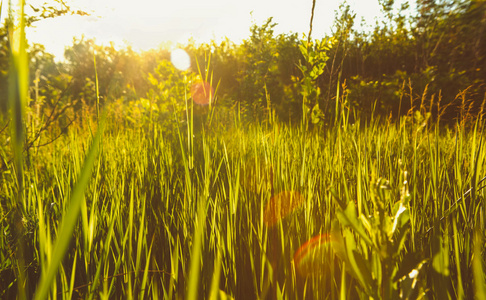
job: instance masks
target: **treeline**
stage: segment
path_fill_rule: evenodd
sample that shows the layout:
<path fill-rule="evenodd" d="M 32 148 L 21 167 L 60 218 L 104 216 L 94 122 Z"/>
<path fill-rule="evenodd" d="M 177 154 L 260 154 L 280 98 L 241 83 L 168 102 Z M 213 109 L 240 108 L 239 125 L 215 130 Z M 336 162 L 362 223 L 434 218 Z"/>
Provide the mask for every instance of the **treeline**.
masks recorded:
<path fill-rule="evenodd" d="M 251 26 L 249 38 L 239 45 L 228 40 L 199 45 L 191 42 L 181 47 L 191 56 L 191 70 L 179 71 L 170 62 L 170 50 L 162 48 L 141 53 L 128 48 L 117 50 L 114 45 L 101 46 L 88 39 L 76 40 L 65 52 L 65 59 L 60 63 L 39 44 L 29 47 L 31 84 L 29 109 L 39 118 L 54 119 L 63 126 L 67 126 L 76 118 L 82 118 L 87 110 L 96 111 L 96 105 L 111 104 L 118 116 L 128 122 L 139 123 L 138 118 L 148 114 L 164 120 L 173 113 L 185 109 L 185 97 L 190 94 L 190 83 L 200 80 L 210 81 L 216 91 L 215 106 L 222 110 L 236 108 L 249 120 L 262 120 L 272 113 L 282 121 L 298 122 L 308 114 L 314 122 L 331 119 L 337 106 L 343 107 L 354 114 L 365 116 L 371 113 L 395 117 L 421 105 L 434 115 L 450 120 L 468 110 L 472 115 L 481 113 L 486 97 L 486 2 L 478 0 L 418 0 L 415 8 L 410 8 L 406 1 L 397 11 L 393 0 L 379 0 L 385 19 L 376 23 L 373 30 L 367 32 L 356 29 L 356 16 L 348 5 L 342 4 L 336 15 L 332 36 L 319 40 L 312 40 L 293 33 L 276 35 L 273 30 L 275 23 L 270 19 L 263 24 Z M 3 112 L 7 110 L 9 56 L 8 31 L 5 25 L 0 31 L 0 70 L 1 105 Z"/>

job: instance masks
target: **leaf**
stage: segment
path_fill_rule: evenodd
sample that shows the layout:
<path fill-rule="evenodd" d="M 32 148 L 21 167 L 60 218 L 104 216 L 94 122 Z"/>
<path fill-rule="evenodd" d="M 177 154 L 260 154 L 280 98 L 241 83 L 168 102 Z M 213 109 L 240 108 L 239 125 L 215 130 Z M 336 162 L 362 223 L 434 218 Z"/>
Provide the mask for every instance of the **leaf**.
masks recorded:
<path fill-rule="evenodd" d="M 369 246 L 373 245 L 371 238 L 367 235 L 362 226 L 358 218 L 357 218 L 355 206 L 353 202 L 349 202 L 344 212 L 341 210 L 337 210 L 336 213 L 338 219 L 343 226 L 348 226 L 352 228 Z"/>
<path fill-rule="evenodd" d="M 315 81 L 324 71 L 323 67 L 326 65 L 320 64 L 313 67 L 311 72 L 310 73 L 310 77 Z"/>
<path fill-rule="evenodd" d="M 408 227 L 406 228 L 402 228 L 399 232 L 399 233 L 394 240 L 393 249 L 393 255 L 395 258 L 395 256 L 399 255 L 405 244 L 405 241 L 410 230 L 410 228 Z"/>
<path fill-rule="evenodd" d="M 234 298 L 227 294 L 222 290 L 219 290 L 219 299 L 226 300 L 233 300 Z"/>
<path fill-rule="evenodd" d="M 318 103 L 313 107 L 311 115 L 311 121 L 313 124 L 317 124 L 318 123 L 323 119 L 324 119 L 324 114 L 320 108 Z"/>
<path fill-rule="evenodd" d="M 440 236 L 440 245 L 438 251 L 434 256 L 432 261 L 432 265 L 435 271 L 442 275 L 447 277 L 450 273 L 449 266 L 449 246 L 448 239 L 446 236 L 444 239 Z"/>
<path fill-rule="evenodd" d="M 365 215 L 361 214 L 360 214 L 359 218 L 362 224 L 368 232 L 370 235 L 372 232 L 372 227 Z"/>
<path fill-rule="evenodd" d="M 389 238 L 391 238 L 396 230 L 401 228 L 405 225 L 407 224 L 410 219 L 409 210 L 404 206 L 402 202 L 399 202 L 399 207 L 398 205 L 397 211 L 394 217 L 394 221 L 392 227 L 388 230 L 388 234 Z"/>
<path fill-rule="evenodd" d="M 303 43 L 299 45 L 300 52 L 301 52 L 304 57 L 307 57 L 308 53 L 307 47 L 303 44 L 306 42 L 303 42 Z"/>
<path fill-rule="evenodd" d="M 366 287 L 369 289 L 374 290 L 376 285 L 372 277 L 370 269 L 368 266 L 367 262 L 360 253 L 356 252 L 355 251 L 354 256 L 358 268 L 359 268 L 360 272 L 363 276 L 364 281 L 365 285 L 365 289 Z"/>
<path fill-rule="evenodd" d="M 285 291 L 285 284 L 284 282 L 283 286 L 281 290 L 280 287 L 277 281 L 277 300 L 281 300 L 284 299 Z"/>
<path fill-rule="evenodd" d="M 350 265 L 353 271 L 351 274 L 357 279 L 365 290 L 369 293 L 372 286 L 373 282 L 370 271 L 366 266 L 362 257 L 359 253 L 354 236 L 351 231 L 347 230 L 345 232 L 345 239 L 347 258 Z"/>
<path fill-rule="evenodd" d="M 486 287 L 484 279 L 483 261 L 481 253 L 481 249 L 483 244 L 482 241 L 482 234 L 479 229 L 475 229 L 474 236 L 474 256 L 472 264 L 474 282 L 475 286 L 475 293 L 476 299 L 482 300 L 486 300 Z"/>
<path fill-rule="evenodd" d="M 339 227 L 339 221 L 334 219 L 332 222 L 331 227 L 331 246 L 334 252 L 341 260 L 346 261 L 346 255 L 345 246 L 344 242 L 343 235 Z"/>

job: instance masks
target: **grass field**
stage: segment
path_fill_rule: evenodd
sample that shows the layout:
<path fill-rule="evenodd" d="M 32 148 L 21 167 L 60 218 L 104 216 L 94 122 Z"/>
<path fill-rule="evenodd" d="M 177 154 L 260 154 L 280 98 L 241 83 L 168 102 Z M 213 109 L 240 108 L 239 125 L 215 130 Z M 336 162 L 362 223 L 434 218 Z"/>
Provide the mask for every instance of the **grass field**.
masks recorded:
<path fill-rule="evenodd" d="M 466 113 L 446 126 L 419 104 L 407 115 L 393 121 L 376 116 L 365 119 L 353 115 L 343 106 L 336 105 L 336 115 L 325 125 L 284 125 L 270 117 L 264 123 L 245 122 L 237 110 L 220 118 L 217 106 L 210 107 L 208 116 L 194 116 L 190 98 L 186 98 L 186 123 L 175 122 L 171 130 L 147 117 L 135 126 L 119 119 L 109 105 L 85 115 L 83 122 L 76 124 L 54 142 L 25 151 L 26 106 L 28 86 L 28 67 L 22 23 L 14 32 L 17 42 L 11 46 L 10 124 L 2 114 L 2 122 L 11 128 L 10 141 L 0 144 L 0 154 L 3 164 L 0 174 L 0 299 L 70 299 L 319 299 L 486 299 L 484 264 L 485 176 L 484 121 L 480 112 L 474 120 Z"/>
<path fill-rule="evenodd" d="M 33 154 L 24 170 L 22 236 L 28 296 L 44 284 L 51 298 L 144 298 L 193 299 L 222 297 L 249 298 L 329 299 L 374 298 L 393 299 L 400 295 L 433 299 L 456 298 L 470 299 L 484 291 L 483 253 L 484 193 L 481 184 L 486 152 L 482 144 L 482 122 L 448 128 L 429 123 L 417 116 L 403 117 L 400 122 L 372 121 L 310 129 L 274 124 L 255 125 L 235 123 L 224 130 L 212 131 L 208 127 L 180 129 L 176 138 L 165 139 L 154 125 L 151 130 L 120 126 L 107 119 L 103 135 L 96 136 L 88 127 L 74 129 L 65 137 Z M 4 232 L 0 239 L 1 259 L 1 296 L 9 298 L 17 293 L 18 276 L 16 269 L 15 241 L 7 221 L 14 212 L 10 202 L 18 193 L 14 174 L 9 170 L 1 174 L 2 221 Z M 89 148 L 98 148 L 98 155 L 92 157 L 91 175 L 85 173 Z M 83 175 L 87 178 L 84 197 L 77 195 Z M 53 263 L 58 265 L 50 279 L 44 280 Z M 65 256 L 55 250 L 65 246 Z M 300 247 L 317 235 L 307 246 L 299 251 Z"/>

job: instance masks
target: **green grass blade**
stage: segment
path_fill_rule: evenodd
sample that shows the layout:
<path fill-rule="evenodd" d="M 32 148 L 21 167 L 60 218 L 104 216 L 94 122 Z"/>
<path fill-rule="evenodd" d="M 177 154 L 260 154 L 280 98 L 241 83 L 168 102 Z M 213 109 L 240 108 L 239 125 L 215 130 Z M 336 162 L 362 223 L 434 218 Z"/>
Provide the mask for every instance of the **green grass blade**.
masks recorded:
<path fill-rule="evenodd" d="M 24 0 L 20 0 L 19 4 L 17 20 L 9 13 L 8 27 L 10 48 L 11 48 L 8 93 L 9 105 L 11 110 L 12 128 L 11 133 L 17 189 L 16 196 L 12 198 L 11 204 L 13 213 L 11 219 L 13 234 L 20 237 L 17 242 L 16 263 L 18 298 L 23 299 L 27 298 L 28 284 L 27 279 L 24 273 L 25 267 L 24 251 L 25 249 L 23 237 L 24 233 L 24 226 L 21 221 L 24 219 L 26 206 L 24 194 L 24 155 L 23 157 L 25 135 L 24 126 L 25 106 L 28 98 L 29 70 L 27 52 L 27 44 L 25 35 Z"/>
<path fill-rule="evenodd" d="M 461 266 L 460 261 L 460 252 L 458 240 L 459 238 L 459 233 L 457 229 L 457 221 L 455 216 L 452 221 L 454 237 L 453 239 L 454 247 L 454 257 L 456 266 L 457 274 L 457 298 L 460 299 L 464 299 L 464 290 L 462 280 Z"/>
<path fill-rule="evenodd" d="M 219 286 L 221 269 L 221 263 L 222 259 L 221 254 L 221 250 L 218 250 L 217 255 L 216 261 L 215 263 L 213 276 L 210 290 L 210 294 L 209 299 L 217 299 L 217 295 L 219 290 Z"/>
<path fill-rule="evenodd" d="M 152 250 L 153 242 L 153 238 L 148 252 L 148 253 L 146 257 L 146 262 L 143 275 L 141 286 L 140 295 L 140 299 L 144 299 L 145 293 L 145 292 L 147 288 L 148 273 L 150 265 L 150 259 Z"/>
<path fill-rule="evenodd" d="M 202 241 L 204 233 L 204 226 L 206 218 L 206 211 L 205 204 L 200 203 L 198 208 L 197 225 L 195 229 L 195 238 L 191 254 L 190 270 L 189 275 L 188 287 L 187 300 L 193 300 L 197 299 L 198 282 L 200 274 L 200 266 L 202 247 Z"/>
<path fill-rule="evenodd" d="M 75 278 L 76 272 L 77 258 L 78 254 L 76 251 L 75 256 L 73 262 L 72 268 L 71 277 L 68 294 L 69 295 L 65 298 L 68 299 L 72 299 L 72 296 L 74 289 Z"/>
<path fill-rule="evenodd" d="M 89 181 L 91 177 L 92 169 L 96 159 L 101 139 L 104 126 L 104 120 L 103 120 L 95 136 L 85 160 L 76 185 L 73 190 L 68 209 L 62 220 L 57 240 L 56 241 L 52 256 L 52 260 L 46 272 L 42 274 L 41 280 L 35 295 L 35 299 L 46 299 L 59 267 L 66 252 L 68 247 L 80 212 L 81 206 L 84 201 L 84 194 Z"/>
<path fill-rule="evenodd" d="M 346 275 L 345 277 L 346 271 L 346 265 L 344 261 L 343 263 L 341 277 L 340 293 L 339 298 L 341 300 L 345 300 L 347 299 L 346 294 Z"/>
<path fill-rule="evenodd" d="M 478 300 L 486 300 L 486 294 L 485 275 L 483 267 L 484 262 L 484 258 L 481 254 L 481 245 L 483 245 L 482 238 L 482 232 L 478 229 L 475 230 L 474 248 L 473 269 L 473 273 L 475 292 L 475 298 Z"/>

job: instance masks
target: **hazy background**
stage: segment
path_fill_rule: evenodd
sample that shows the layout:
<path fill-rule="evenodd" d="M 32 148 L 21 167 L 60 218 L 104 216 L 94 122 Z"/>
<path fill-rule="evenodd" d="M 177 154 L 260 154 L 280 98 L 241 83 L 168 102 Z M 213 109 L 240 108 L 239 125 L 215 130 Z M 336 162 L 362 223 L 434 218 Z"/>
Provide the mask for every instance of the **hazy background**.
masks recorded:
<path fill-rule="evenodd" d="M 136 50 L 147 50 L 159 46 L 162 42 L 185 43 L 191 38 L 198 42 L 208 42 L 212 39 L 219 41 L 227 37 L 236 43 L 249 36 L 249 29 L 252 24 L 261 24 L 271 16 L 278 25 L 274 28 L 276 33 L 308 33 L 312 4 L 312 0 L 257 0 L 239 1 L 217 0 L 184 0 L 180 1 L 166 0 L 161 1 L 151 0 L 130 1 L 126 0 L 74 0 L 64 2 L 74 10 L 83 10 L 91 14 L 90 16 L 65 16 L 40 21 L 35 24 L 35 28 L 29 28 L 27 34 L 29 42 L 44 44 L 48 52 L 55 54 L 58 58 L 62 57 L 65 46 L 72 45 L 73 37 L 95 38 L 97 43 L 102 44 L 112 41 L 118 46 L 130 45 Z M 342 0 L 317 0 L 313 27 L 313 37 L 318 38 L 330 33 L 336 12 Z M 350 0 L 348 2 L 357 14 L 356 20 L 359 26 L 362 19 L 366 20 L 367 26 L 373 26 L 381 15 L 378 0 Z M 45 2 L 36 0 L 26 2 L 38 7 Z M 2 16 L 6 16 L 6 4 Z M 397 1 L 397 7 L 403 1 Z M 412 0 L 411 7 L 416 6 Z"/>

